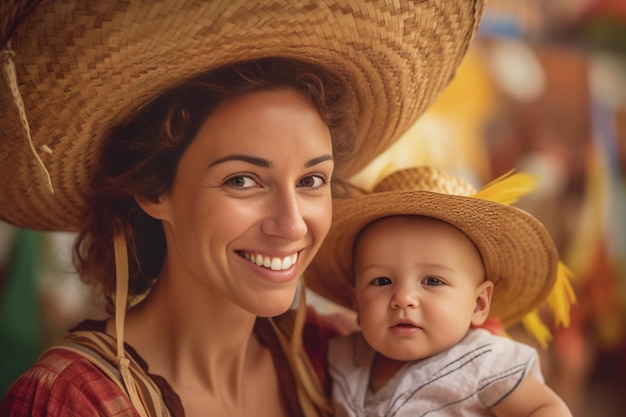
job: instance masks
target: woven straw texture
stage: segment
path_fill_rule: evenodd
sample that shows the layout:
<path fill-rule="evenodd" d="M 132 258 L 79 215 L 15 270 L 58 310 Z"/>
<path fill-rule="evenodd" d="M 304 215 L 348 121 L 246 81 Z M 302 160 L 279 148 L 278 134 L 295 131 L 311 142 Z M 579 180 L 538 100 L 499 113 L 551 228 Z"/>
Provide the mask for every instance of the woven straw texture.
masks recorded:
<path fill-rule="evenodd" d="M 355 297 L 353 285 L 352 260 L 352 250 L 356 236 L 363 227 L 374 220 L 393 215 L 422 215 L 439 219 L 459 228 L 474 242 L 481 254 L 486 270 L 486 278 L 494 282 L 494 292 L 491 306 L 490 315 L 498 318 L 506 325 L 517 322 L 544 301 L 555 283 L 559 259 L 558 254 L 550 235 L 543 225 L 531 215 L 517 208 L 471 197 L 476 191 L 468 184 L 461 180 L 435 168 L 419 167 L 396 172 L 385 178 L 375 189 L 373 193 L 349 199 L 335 201 L 331 230 L 317 256 L 305 274 L 308 287 L 338 304 L 353 309 Z"/>
<path fill-rule="evenodd" d="M 208 1 L 173 0 L 169 1 L 71 1 L 53 0 L 44 2 L 33 10 L 21 3 L 2 2 L 1 48 L 11 37 L 12 58 L 5 51 L 0 61 L 5 68 L 10 61 L 15 63 L 15 85 L 24 103 L 25 114 L 32 136 L 32 150 L 20 119 L 10 81 L 0 82 L 0 179 L 0 219 L 22 227 L 46 230 L 74 230 L 83 201 L 83 191 L 102 135 L 133 109 L 165 89 L 197 74 L 230 62 L 269 56 L 283 56 L 309 60 L 332 69 L 349 81 L 356 96 L 356 106 L 352 111 L 358 125 L 357 150 L 338 175 L 349 176 L 364 166 L 403 134 L 451 80 L 467 49 L 483 13 L 483 0 L 433 0 L 427 1 L 383 0 L 363 1 L 277 0 L 256 2 L 240 0 Z M 41 175 L 38 156 L 50 175 L 55 194 L 50 193 Z"/>

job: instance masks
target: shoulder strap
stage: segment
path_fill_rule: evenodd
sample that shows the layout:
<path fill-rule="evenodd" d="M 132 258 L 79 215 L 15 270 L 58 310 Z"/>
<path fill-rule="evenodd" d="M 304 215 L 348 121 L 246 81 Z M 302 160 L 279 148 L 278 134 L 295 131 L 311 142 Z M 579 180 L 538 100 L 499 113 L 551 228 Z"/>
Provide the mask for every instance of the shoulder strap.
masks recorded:
<path fill-rule="evenodd" d="M 54 345 L 53 349 L 65 349 L 78 354 L 92 363 L 97 367 L 114 382 L 128 395 L 122 376 L 116 364 L 116 343 L 114 339 L 105 333 L 86 331 L 77 331 L 69 334 Z M 141 404 L 131 401 L 141 417 L 172 417 L 164 403 L 160 390 L 153 380 L 147 375 L 143 369 L 131 356 L 129 367 Z"/>

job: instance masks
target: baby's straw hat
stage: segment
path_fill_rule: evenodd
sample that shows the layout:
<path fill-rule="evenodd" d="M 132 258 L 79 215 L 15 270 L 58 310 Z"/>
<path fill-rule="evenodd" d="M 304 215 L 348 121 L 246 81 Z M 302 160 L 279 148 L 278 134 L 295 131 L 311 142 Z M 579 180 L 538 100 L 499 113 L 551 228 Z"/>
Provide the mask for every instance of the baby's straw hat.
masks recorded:
<path fill-rule="evenodd" d="M 106 132 L 137 108 L 166 89 L 213 68 L 238 61 L 274 56 L 302 59 L 326 67 L 348 81 L 356 106 L 350 110 L 357 124 L 356 152 L 338 174 L 350 177 L 400 137 L 410 127 L 449 82 L 463 58 L 483 14 L 484 0 L 439 0 L 419 1 L 397 0 L 266 0 L 256 1 L 240 0 L 202 1 L 180 0 L 82 1 L 62 0 L 40 1 L 3 1 L 0 7 L 0 60 L 4 81 L 0 83 L 0 219 L 21 227 L 46 230 L 75 230 L 83 204 L 87 178 L 96 158 L 99 144 Z"/>
<path fill-rule="evenodd" d="M 317 256 L 305 274 L 308 287 L 323 296 L 348 308 L 355 308 L 354 280 L 352 266 L 354 241 L 359 232 L 372 221 L 393 215 L 420 215 L 438 219 L 457 227 L 472 240 L 481 254 L 486 271 L 486 278 L 494 282 L 494 292 L 491 305 L 490 316 L 499 318 L 505 326 L 517 322 L 545 301 L 556 282 L 560 264 L 556 248 L 547 230 L 535 217 L 520 209 L 509 205 L 533 186 L 532 178 L 522 173 L 504 176 L 487 185 L 479 192 L 463 180 L 437 168 L 424 166 L 397 171 L 381 180 L 370 193 L 350 198 L 335 200 L 332 227 Z"/>

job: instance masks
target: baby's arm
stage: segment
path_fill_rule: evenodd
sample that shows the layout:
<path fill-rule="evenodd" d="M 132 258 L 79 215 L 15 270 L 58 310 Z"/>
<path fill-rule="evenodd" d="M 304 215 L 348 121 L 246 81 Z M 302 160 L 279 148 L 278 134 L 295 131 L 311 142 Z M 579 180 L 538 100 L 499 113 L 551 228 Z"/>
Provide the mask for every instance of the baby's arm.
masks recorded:
<path fill-rule="evenodd" d="M 572 417 L 572 414 L 564 402 L 554 391 L 531 375 L 527 375 L 517 388 L 490 410 L 498 417 L 540 417 L 544 416 L 551 417 Z"/>

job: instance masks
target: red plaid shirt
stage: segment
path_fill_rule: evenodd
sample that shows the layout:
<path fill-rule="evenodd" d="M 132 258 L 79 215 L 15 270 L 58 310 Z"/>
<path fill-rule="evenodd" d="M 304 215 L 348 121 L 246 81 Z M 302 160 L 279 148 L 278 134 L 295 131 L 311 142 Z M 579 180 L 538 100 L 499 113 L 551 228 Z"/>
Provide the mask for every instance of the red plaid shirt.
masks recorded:
<path fill-rule="evenodd" d="M 0 412 L 1 416 L 30 416 L 34 417 L 45 416 L 106 416 L 139 417 L 127 396 L 121 391 L 119 387 L 87 360 L 72 352 L 60 349 L 54 349 L 48 351 L 25 373 L 14 383 L 4 400 Z"/>
<path fill-rule="evenodd" d="M 126 394 L 112 381 L 95 366 L 77 354 L 63 349 L 50 349 L 42 355 L 34 365 L 15 381 L 0 406 L 0 417 L 42 417 L 46 416 L 65 417 L 105 416 L 126 417 L 139 417 Z M 326 341 L 337 333 L 334 328 L 310 310 L 307 319 L 304 336 L 304 343 L 313 365 L 323 383 L 326 384 Z M 259 325 L 254 329 L 259 337 L 272 351 L 276 368 L 283 387 L 285 400 L 294 416 L 300 414 L 293 382 L 288 365 L 277 342 L 263 326 Z M 160 388 L 166 405 L 173 417 L 184 417 L 184 411 L 178 396 L 164 379 L 155 375 L 150 375 Z M 104 322 L 83 322 L 77 329 L 103 331 Z M 145 365 L 145 363 L 128 344 L 127 353 L 134 356 L 138 363 Z"/>

